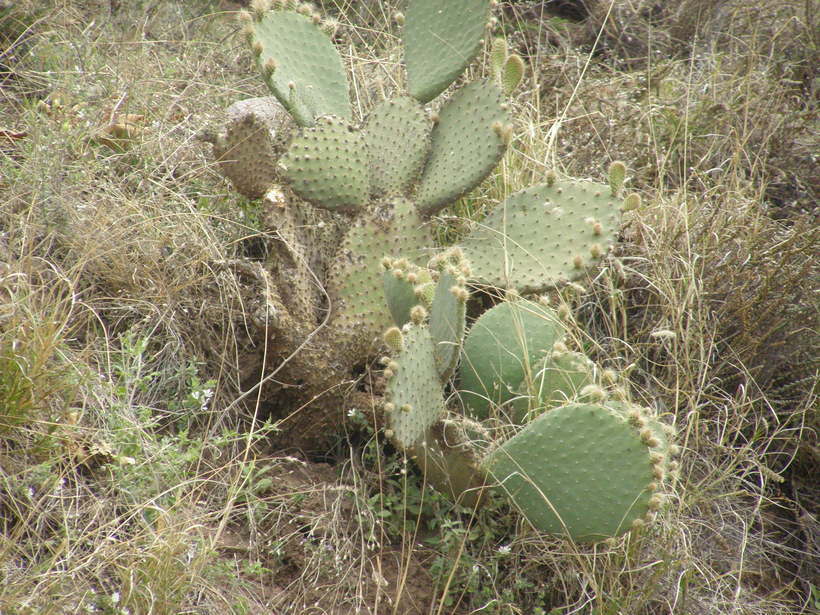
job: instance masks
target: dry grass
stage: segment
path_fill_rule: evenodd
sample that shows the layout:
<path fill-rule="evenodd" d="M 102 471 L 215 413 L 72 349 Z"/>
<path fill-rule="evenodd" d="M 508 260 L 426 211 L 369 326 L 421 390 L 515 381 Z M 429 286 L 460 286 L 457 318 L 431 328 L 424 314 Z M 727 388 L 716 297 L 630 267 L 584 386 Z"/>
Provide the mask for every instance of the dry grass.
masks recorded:
<path fill-rule="evenodd" d="M 536 534 L 501 503 L 479 511 L 455 510 L 355 419 L 325 462 L 284 458 L 267 449 L 265 411 L 246 390 L 262 376 L 246 371 L 266 349 L 254 342 L 251 323 L 263 304 L 260 288 L 230 264 L 238 259 L 263 261 L 271 238 L 253 205 L 233 194 L 213 169 L 195 134 L 233 100 L 264 93 L 223 3 L 21 1 L 0 15 L 0 188 L 0 613 L 452 613 L 634 615 L 798 614 L 817 606 L 819 579 L 817 398 L 818 238 L 812 132 L 817 43 L 811 3 L 685 2 L 654 16 L 643 2 L 596 3 L 587 25 L 506 12 L 501 26 L 530 58 L 532 70 L 516 99 L 517 139 L 497 174 L 450 214 L 476 216 L 519 187 L 539 180 L 546 169 L 599 178 L 609 160 L 627 160 L 645 204 L 628 219 L 619 248 L 580 294 L 565 297 L 575 309 L 578 342 L 603 365 L 628 372 L 634 395 L 677 426 L 684 451 L 678 485 L 655 526 L 610 545 L 580 548 Z M 397 39 L 381 32 L 389 17 L 381 2 L 326 2 L 344 24 L 337 38 L 355 75 L 355 102 L 361 111 L 399 85 Z M 462 228 L 457 217 L 445 219 L 452 234 Z"/>

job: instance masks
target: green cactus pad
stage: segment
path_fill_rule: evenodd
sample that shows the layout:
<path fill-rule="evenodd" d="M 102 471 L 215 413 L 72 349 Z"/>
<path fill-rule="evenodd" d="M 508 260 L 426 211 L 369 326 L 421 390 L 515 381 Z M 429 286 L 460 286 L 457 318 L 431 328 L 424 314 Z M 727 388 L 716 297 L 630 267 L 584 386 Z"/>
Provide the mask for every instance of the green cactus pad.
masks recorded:
<path fill-rule="evenodd" d="M 402 262 L 390 263 L 384 273 L 383 279 L 384 283 L 384 293 L 388 308 L 395 324 L 400 327 L 410 321 L 410 312 L 413 307 L 419 304 L 419 300 L 416 295 L 414 284 L 409 281 L 407 275 L 418 268 L 407 266 L 402 266 Z"/>
<path fill-rule="evenodd" d="M 302 129 L 301 133 L 293 139 L 287 152 L 279 162 L 293 191 L 301 197 L 319 207 L 335 211 L 354 212 L 367 202 L 369 194 L 367 152 L 362 134 L 354 130 L 343 120 L 330 116 L 318 118 L 315 126 Z"/>
<path fill-rule="evenodd" d="M 538 292 L 560 283 L 580 277 L 588 265 L 598 262 L 614 241 L 619 228 L 622 202 L 612 197 L 609 185 L 585 181 L 554 181 L 552 185 L 546 184 L 531 187 L 512 195 L 490 213 L 480 226 L 466 237 L 461 245 L 473 268 L 474 278 L 483 283 L 504 288 L 514 287 L 521 292 Z"/>
<path fill-rule="evenodd" d="M 525 378 L 514 390 L 521 396 L 513 401 L 514 413 L 513 421 L 520 424 L 529 412 L 535 410 L 539 412 L 574 401 L 578 401 L 579 392 L 586 386 L 594 383 L 594 364 L 585 354 L 574 352 L 561 352 L 553 351 L 536 364 L 530 377 L 525 373 Z"/>
<path fill-rule="evenodd" d="M 352 117 L 346 74 L 339 54 L 329 38 L 311 17 L 286 10 L 270 10 L 261 15 L 261 19 L 253 19 L 250 24 L 250 35 L 252 48 L 259 53 L 257 60 L 269 88 L 300 125 L 311 126 L 317 117 L 324 115 L 333 115 L 350 121 Z M 265 70 L 266 66 L 274 70 Z"/>
<path fill-rule="evenodd" d="M 430 330 L 434 343 L 436 368 L 442 381 L 447 380 L 452 374 L 458 361 L 465 328 L 466 302 L 468 294 L 464 284 L 450 271 L 445 271 L 440 274 L 430 310 Z"/>
<path fill-rule="evenodd" d="M 432 133 L 432 146 L 417 192 L 417 198 L 420 211 L 426 215 L 432 215 L 476 186 L 495 168 L 505 151 L 512 128 L 509 115 L 498 87 L 490 81 L 481 81 L 468 84 L 455 93 L 440 110 L 438 121 Z"/>
<path fill-rule="evenodd" d="M 430 135 L 430 125 L 421 106 L 416 100 L 409 97 L 401 97 L 384 101 L 375 107 L 368 117 L 363 129 L 369 154 L 371 190 L 374 196 L 404 194 L 420 173 L 429 149 Z"/>
<path fill-rule="evenodd" d="M 403 349 L 395 355 L 387 382 L 386 395 L 389 405 L 386 414 L 388 428 L 392 430 L 391 439 L 396 446 L 404 451 L 415 445 L 419 445 L 430 427 L 441 417 L 445 409 L 443 391 L 435 365 L 434 346 L 428 326 L 422 325 L 411 325 L 405 328 Z"/>
<path fill-rule="evenodd" d="M 373 341 L 391 324 L 392 319 L 384 297 L 384 285 L 382 261 L 384 256 L 403 257 L 411 262 L 420 263 L 425 261 L 433 241 L 429 229 L 420 218 L 412 203 L 404 199 L 394 199 L 376 206 L 365 215 L 359 217 L 344 238 L 338 254 L 331 264 L 327 284 L 332 310 L 332 325 L 354 345 L 352 352 L 367 352 Z"/>
<path fill-rule="evenodd" d="M 459 371 L 461 396 L 469 409 L 478 419 L 488 418 L 494 406 L 503 404 L 515 398 L 514 387 L 521 383 L 527 372 L 534 373 L 534 366 L 552 349 L 555 342 L 563 337 L 565 329 L 554 312 L 545 306 L 526 300 L 500 303 L 483 314 L 473 325 L 464 341 Z"/>
<path fill-rule="evenodd" d="M 572 404 L 555 409 L 541 416 L 488 456 L 482 465 L 499 484 L 498 489 L 507 494 L 532 525 L 540 531 L 569 537 L 575 541 L 594 542 L 629 531 L 635 521 L 640 523 L 650 510 L 650 500 L 657 486 L 651 461 L 651 450 L 643 443 L 639 434 L 622 416 L 603 406 L 586 404 Z"/>
<path fill-rule="evenodd" d="M 429 102 L 448 87 L 474 59 L 480 48 L 489 16 L 490 0 L 411 0 L 407 6 L 403 36 L 405 65 L 407 70 L 408 88 L 411 95 L 422 103 Z"/>
<path fill-rule="evenodd" d="M 508 96 L 518 87 L 523 77 L 525 69 L 524 63 L 521 57 L 514 53 L 506 59 L 500 77 L 504 94 Z"/>

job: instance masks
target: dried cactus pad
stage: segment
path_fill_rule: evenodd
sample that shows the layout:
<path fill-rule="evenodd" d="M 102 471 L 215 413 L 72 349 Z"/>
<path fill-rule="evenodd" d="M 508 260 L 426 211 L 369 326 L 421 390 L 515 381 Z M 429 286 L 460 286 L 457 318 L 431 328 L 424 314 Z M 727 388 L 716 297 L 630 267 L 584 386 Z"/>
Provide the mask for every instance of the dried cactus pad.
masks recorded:
<path fill-rule="evenodd" d="M 574 541 L 593 542 L 624 533 L 647 516 L 653 506 L 653 496 L 658 484 L 653 474 L 652 449 L 643 442 L 638 431 L 619 414 L 599 405 L 573 404 L 555 409 L 543 415 L 488 456 L 482 465 L 499 484 L 499 489 L 506 493 L 535 528 L 544 532 L 571 537 Z"/>
<path fill-rule="evenodd" d="M 349 212 L 355 212 L 367 202 L 369 197 L 368 162 L 366 147 L 362 133 L 355 130 L 344 120 L 330 115 L 317 119 L 315 126 L 305 128 L 293 139 L 287 153 L 279 162 L 291 187 L 299 196 L 319 207 L 330 210 Z"/>
<path fill-rule="evenodd" d="M 429 102 L 449 86 L 475 57 L 479 50 L 488 20 L 491 2 L 487 0 L 411 0 L 407 7 L 403 38 L 405 51 L 404 56 L 410 94 L 422 103 Z"/>
<path fill-rule="evenodd" d="M 255 16 L 251 23 L 251 43 L 268 86 L 272 92 L 300 125 L 307 126 L 312 125 L 317 117 L 324 115 L 333 115 L 348 120 L 352 118 L 346 74 L 339 54 L 330 39 L 312 17 L 287 10 L 270 10 Z"/>
<path fill-rule="evenodd" d="M 384 270 L 382 263 L 385 256 L 403 257 L 412 263 L 423 263 L 429 256 L 427 252 L 433 243 L 429 228 L 424 224 L 412 203 L 404 199 L 394 199 L 378 205 L 356 220 L 345 236 L 337 256 L 331 264 L 327 284 L 332 310 L 332 324 L 339 330 L 339 334 L 351 340 L 358 351 L 366 352 L 372 343 L 393 321 L 384 296 Z"/>
<path fill-rule="evenodd" d="M 404 343 L 402 348 L 388 365 L 388 375 L 386 392 L 389 404 L 386 410 L 388 427 L 392 431 L 391 438 L 395 445 L 404 450 L 418 444 L 428 430 L 444 414 L 445 406 L 440 381 L 435 367 L 434 346 L 427 325 L 408 325 L 403 332 Z"/>
<path fill-rule="evenodd" d="M 438 121 L 432 133 L 432 147 L 417 192 L 417 199 L 420 211 L 430 216 L 478 185 L 495 168 L 505 151 L 512 130 L 509 114 L 500 91 L 494 83 L 487 81 L 479 81 L 468 84 L 455 93 L 440 110 Z"/>
<path fill-rule="evenodd" d="M 587 266 L 599 261 L 614 241 L 619 228 L 622 200 L 612 196 L 609 185 L 586 181 L 556 181 L 551 184 L 537 185 L 514 194 L 497 206 L 478 228 L 465 238 L 461 245 L 472 266 L 474 277 L 483 283 L 504 288 L 514 287 L 521 292 L 537 292 L 563 282 L 581 277 Z"/>
<path fill-rule="evenodd" d="M 423 109 L 417 101 L 409 97 L 401 97 L 384 101 L 375 107 L 370 114 L 363 128 L 369 154 L 370 166 L 371 189 L 374 196 L 404 194 L 420 173 L 428 152 L 430 137 L 430 126 Z"/>
<path fill-rule="evenodd" d="M 527 300 L 501 302 L 483 314 L 473 325 L 464 341 L 459 371 L 461 396 L 467 406 L 477 418 L 483 419 L 489 417 L 494 406 L 505 404 L 516 397 L 515 389 L 528 373 L 535 373 L 534 369 L 539 360 L 552 349 L 556 341 L 564 337 L 565 329 L 555 313 L 547 307 Z"/>

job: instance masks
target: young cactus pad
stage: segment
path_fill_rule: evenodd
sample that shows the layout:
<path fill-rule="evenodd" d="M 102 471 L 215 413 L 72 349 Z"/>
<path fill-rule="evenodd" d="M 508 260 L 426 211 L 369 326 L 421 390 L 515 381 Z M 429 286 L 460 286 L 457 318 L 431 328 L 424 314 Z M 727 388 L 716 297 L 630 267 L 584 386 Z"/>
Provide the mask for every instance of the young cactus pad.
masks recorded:
<path fill-rule="evenodd" d="M 514 194 L 496 207 L 477 229 L 465 238 L 461 245 L 473 268 L 474 276 L 483 283 L 503 288 L 515 288 L 522 292 L 536 292 L 579 277 L 585 272 L 585 267 L 600 260 L 614 241 L 619 229 L 622 201 L 612 195 L 609 185 L 586 181 L 556 181 L 534 186 Z"/>
<path fill-rule="evenodd" d="M 653 499 L 659 483 L 653 472 L 652 458 L 653 450 L 642 439 L 638 430 L 621 415 L 603 406 L 587 404 L 571 404 L 550 411 L 537 419 L 487 457 L 482 465 L 535 528 L 548 533 L 570 537 L 574 541 L 593 542 L 624 533 L 647 517 L 659 496 Z"/>
<path fill-rule="evenodd" d="M 385 299 L 394 323 L 400 327 L 410 321 L 410 312 L 413 307 L 419 304 L 419 300 L 416 295 L 415 284 L 408 279 L 411 275 L 414 279 L 419 268 L 412 265 L 405 259 L 399 259 L 395 260 L 387 258 L 382 263 L 385 270 L 383 278 Z"/>
<path fill-rule="evenodd" d="M 268 87 L 301 126 L 311 126 L 317 117 L 330 114 L 346 120 L 352 119 L 346 74 L 338 52 L 329 37 L 323 32 L 318 19 L 294 11 L 273 9 L 265 11 L 255 11 L 248 27 L 250 42 Z M 272 2 L 271 6 L 281 6 L 282 2 Z"/>
<path fill-rule="evenodd" d="M 537 363 L 566 332 L 558 317 L 550 308 L 528 300 L 519 299 L 498 304 L 483 314 L 473 325 L 464 342 L 460 367 L 460 386 L 462 398 L 468 407 L 477 418 L 488 418 L 494 405 L 501 405 L 517 397 L 513 389 L 520 384 L 528 372 L 532 373 Z"/>
<path fill-rule="evenodd" d="M 461 279 L 450 270 L 444 270 L 440 275 L 430 309 L 430 330 L 434 342 L 436 367 L 442 382 L 451 376 L 455 369 L 460 353 L 462 340 L 464 335 L 466 314 L 466 303 L 469 296 L 463 278 Z"/>
<path fill-rule="evenodd" d="M 402 348 L 386 366 L 387 380 L 386 395 L 388 402 L 385 412 L 390 436 L 395 445 L 404 451 L 415 445 L 420 445 L 428 431 L 442 416 L 445 409 L 443 391 L 435 365 L 433 343 L 428 326 L 411 324 L 404 328 Z"/>
<path fill-rule="evenodd" d="M 410 94 L 422 103 L 429 102 L 448 87 L 462 72 L 478 53 L 489 17 L 490 0 L 411 0 L 407 6 L 403 38 L 405 50 L 404 57 Z"/>

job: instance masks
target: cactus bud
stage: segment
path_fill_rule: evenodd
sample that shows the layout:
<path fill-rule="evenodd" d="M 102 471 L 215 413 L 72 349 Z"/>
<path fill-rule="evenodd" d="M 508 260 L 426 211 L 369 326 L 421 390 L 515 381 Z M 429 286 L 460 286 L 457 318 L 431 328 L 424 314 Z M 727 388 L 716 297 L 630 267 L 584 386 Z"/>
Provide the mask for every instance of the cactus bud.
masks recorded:
<path fill-rule="evenodd" d="M 403 26 L 405 22 L 405 17 L 403 13 L 398 11 L 394 14 L 394 20 L 398 26 Z"/>
<path fill-rule="evenodd" d="M 504 93 L 509 96 L 519 85 L 523 77 L 525 66 L 521 57 L 515 53 L 507 58 L 503 68 L 502 79 L 502 84 Z"/>
<path fill-rule="evenodd" d="M 551 187 L 553 186 L 557 178 L 556 174 L 553 170 L 548 170 L 545 177 L 548 186 Z"/>
<path fill-rule="evenodd" d="M 263 71 L 266 79 L 270 79 L 277 67 L 276 61 L 272 58 L 267 58 L 263 65 Z"/>
<path fill-rule="evenodd" d="M 590 384 L 583 387 L 579 393 L 580 397 L 584 398 L 588 398 L 595 402 L 601 402 L 607 399 L 607 393 L 599 386 L 594 384 Z"/>
<path fill-rule="evenodd" d="M 412 322 L 417 325 L 421 325 L 426 319 L 428 314 L 426 309 L 420 305 L 415 305 L 410 311 L 410 317 Z"/>
<path fill-rule="evenodd" d="M 609 168 L 608 179 L 612 197 L 617 197 L 617 196 L 624 184 L 626 173 L 626 168 L 623 162 L 619 161 L 615 161 L 610 164 Z"/>
<path fill-rule="evenodd" d="M 508 54 L 506 41 L 501 37 L 494 39 L 490 52 L 490 64 L 493 75 L 498 79 L 500 78 L 505 61 L 506 62 Z"/>
<path fill-rule="evenodd" d="M 601 258 L 603 252 L 602 247 L 598 244 L 593 244 L 590 248 L 590 254 L 592 258 L 597 259 Z"/>
<path fill-rule="evenodd" d="M 331 18 L 327 18 L 320 24 L 320 28 L 328 37 L 333 38 L 336 34 L 338 30 L 339 26 L 339 22 L 335 19 Z"/>
<path fill-rule="evenodd" d="M 625 212 L 631 211 L 635 210 L 639 208 L 641 204 L 641 198 L 639 194 L 635 193 L 630 193 L 626 198 L 621 209 Z"/>
<path fill-rule="evenodd" d="M 269 0 L 253 0 L 251 3 L 251 9 L 253 16 L 256 21 L 261 21 L 265 14 L 271 7 Z"/>
<path fill-rule="evenodd" d="M 660 443 L 651 430 L 647 428 L 643 428 L 640 433 L 641 441 L 647 446 L 651 448 L 658 447 Z"/>
<path fill-rule="evenodd" d="M 383 338 L 385 343 L 395 352 L 400 352 L 403 348 L 404 343 L 403 336 L 400 329 L 394 326 L 389 328 L 384 334 Z"/>

